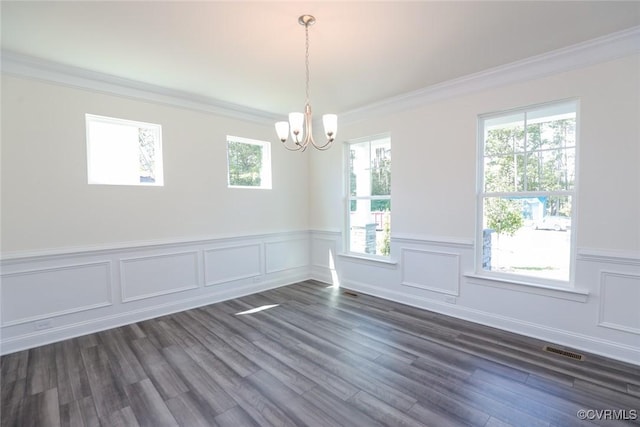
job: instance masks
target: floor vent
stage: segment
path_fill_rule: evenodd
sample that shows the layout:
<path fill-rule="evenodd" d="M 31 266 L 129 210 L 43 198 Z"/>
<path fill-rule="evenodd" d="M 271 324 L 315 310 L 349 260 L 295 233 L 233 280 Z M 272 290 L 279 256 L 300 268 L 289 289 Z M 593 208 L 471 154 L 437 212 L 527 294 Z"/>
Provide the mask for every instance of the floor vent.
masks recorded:
<path fill-rule="evenodd" d="M 357 297 L 358 295 L 357 293 L 350 291 L 343 291 L 343 294 L 348 296 Z"/>
<path fill-rule="evenodd" d="M 553 353 L 567 357 L 575 360 L 582 361 L 584 360 L 584 356 L 578 353 L 573 352 L 564 350 L 549 346 L 545 346 L 543 349 L 544 351 Z"/>

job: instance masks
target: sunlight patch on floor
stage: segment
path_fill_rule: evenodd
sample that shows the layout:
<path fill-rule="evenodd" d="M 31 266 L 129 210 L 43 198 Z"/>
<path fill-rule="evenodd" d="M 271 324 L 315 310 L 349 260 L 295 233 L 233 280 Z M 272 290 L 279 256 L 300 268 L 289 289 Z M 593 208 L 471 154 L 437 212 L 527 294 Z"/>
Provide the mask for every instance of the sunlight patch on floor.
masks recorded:
<path fill-rule="evenodd" d="M 270 305 L 265 305 L 251 309 L 241 312 L 236 313 L 235 315 L 243 315 L 256 313 L 261 311 L 270 309 L 271 308 L 276 307 L 280 304 L 272 304 Z"/>

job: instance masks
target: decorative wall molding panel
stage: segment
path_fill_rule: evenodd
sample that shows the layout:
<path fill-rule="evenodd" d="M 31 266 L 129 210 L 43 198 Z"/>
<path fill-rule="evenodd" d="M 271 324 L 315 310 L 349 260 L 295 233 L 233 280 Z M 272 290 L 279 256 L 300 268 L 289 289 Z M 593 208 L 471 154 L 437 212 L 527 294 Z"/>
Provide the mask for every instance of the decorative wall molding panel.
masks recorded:
<path fill-rule="evenodd" d="M 120 259 L 120 280 L 122 296 L 121 301 L 126 302 L 198 288 L 198 251 L 189 251 L 124 259 Z"/>
<path fill-rule="evenodd" d="M 456 253 L 423 250 L 403 248 L 401 251 L 401 259 L 400 263 L 402 275 L 401 285 L 408 286 L 430 290 L 436 292 L 457 296 L 459 295 L 460 272 L 460 255 Z"/>
<path fill-rule="evenodd" d="M 7 327 L 107 306 L 112 304 L 111 261 L 100 261 L 98 262 L 81 263 L 45 268 L 35 268 L 2 274 L 2 285 L 0 289 L 2 305 L 2 328 Z M 40 323 L 36 328 L 45 327 L 46 323 Z"/>
<path fill-rule="evenodd" d="M 338 252 L 338 243 L 337 239 L 340 236 L 329 237 L 313 234 L 312 233 L 313 244 L 311 248 L 311 266 L 328 269 L 335 269 Z"/>
<path fill-rule="evenodd" d="M 309 266 L 310 250 L 308 235 L 304 238 L 267 242 L 265 244 L 265 257 L 266 273 L 271 273 Z"/>
<path fill-rule="evenodd" d="M 605 327 L 640 335 L 640 274 L 629 274 L 610 271 L 601 271 L 600 282 L 599 326 Z"/>
<path fill-rule="evenodd" d="M 263 270 L 262 265 L 262 251 L 260 242 L 246 245 L 241 245 L 233 247 L 228 246 L 217 248 L 208 249 L 204 251 L 205 286 L 212 286 L 238 280 L 251 278 L 260 276 Z M 241 263 L 236 262 L 239 260 L 245 260 Z"/>
<path fill-rule="evenodd" d="M 309 231 L 293 231 L 213 239 L 139 244 L 101 249 L 89 248 L 85 251 L 74 249 L 67 254 L 62 251 L 23 257 L 14 256 L 1 260 L 2 336 L 0 352 L 4 354 L 81 335 L 172 313 L 309 279 Z"/>

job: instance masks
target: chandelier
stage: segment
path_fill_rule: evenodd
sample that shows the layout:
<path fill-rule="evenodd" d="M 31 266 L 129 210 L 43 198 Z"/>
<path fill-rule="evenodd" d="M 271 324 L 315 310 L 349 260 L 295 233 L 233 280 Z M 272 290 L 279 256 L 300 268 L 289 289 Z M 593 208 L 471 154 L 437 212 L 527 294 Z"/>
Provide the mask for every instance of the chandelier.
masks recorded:
<path fill-rule="evenodd" d="M 326 142 L 318 144 L 314 141 L 312 130 L 312 113 L 309 101 L 309 26 L 314 24 L 316 21 L 315 17 L 310 15 L 303 15 L 298 18 L 299 24 L 305 26 L 306 48 L 305 60 L 306 72 L 306 100 L 304 113 L 296 112 L 289 113 L 289 121 L 280 121 L 275 124 L 276 131 L 285 148 L 291 151 L 304 151 L 310 144 L 317 149 L 322 150 L 329 149 L 335 138 L 337 130 L 337 115 L 333 114 L 327 114 L 323 115 L 323 122 L 326 138 Z M 290 131 L 294 145 L 287 144 L 287 140 Z"/>

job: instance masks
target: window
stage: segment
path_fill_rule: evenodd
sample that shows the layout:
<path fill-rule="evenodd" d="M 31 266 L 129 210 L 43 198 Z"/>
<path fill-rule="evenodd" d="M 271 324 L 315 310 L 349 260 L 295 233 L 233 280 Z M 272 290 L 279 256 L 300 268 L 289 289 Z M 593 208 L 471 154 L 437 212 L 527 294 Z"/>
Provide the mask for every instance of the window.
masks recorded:
<path fill-rule="evenodd" d="M 574 244 L 572 222 L 575 204 L 577 128 L 577 102 L 573 101 L 539 106 L 504 114 L 482 116 L 479 121 L 479 180 L 478 199 L 479 225 L 477 270 L 499 275 L 516 275 L 534 278 L 536 282 L 553 284 L 570 281 Z"/>
<path fill-rule="evenodd" d="M 361 139 L 347 143 L 346 153 L 348 168 L 347 182 L 348 186 L 347 215 L 347 224 L 349 231 L 349 235 L 347 244 L 349 252 L 363 254 L 383 256 L 388 257 L 390 253 L 391 197 L 391 142 L 389 136 L 382 136 L 374 138 Z"/>
<path fill-rule="evenodd" d="M 161 125 L 86 114 L 88 184 L 129 185 L 140 185 L 163 186 L 161 130 Z"/>
<path fill-rule="evenodd" d="M 251 188 L 272 189 L 271 176 L 271 160 L 270 143 L 261 141 L 231 136 L 227 136 L 228 183 L 228 187 L 241 188 Z"/>

